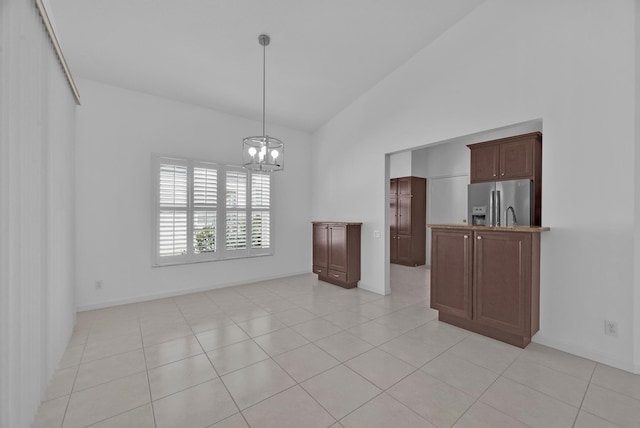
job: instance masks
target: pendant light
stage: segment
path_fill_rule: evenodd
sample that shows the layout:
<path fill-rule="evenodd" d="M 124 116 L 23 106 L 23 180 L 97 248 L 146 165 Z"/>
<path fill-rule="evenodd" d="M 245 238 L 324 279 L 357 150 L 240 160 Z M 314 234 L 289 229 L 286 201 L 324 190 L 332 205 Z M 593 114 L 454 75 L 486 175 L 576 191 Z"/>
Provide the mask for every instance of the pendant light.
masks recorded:
<path fill-rule="evenodd" d="M 243 167 L 249 170 L 270 172 L 283 170 L 284 164 L 284 143 L 279 139 L 268 136 L 265 132 L 265 96 L 266 92 L 265 88 L 266 84 L 266 47 L 270 42 L 270 37 L 264 34 L 259 36 L 258 40 L 263 49 L 263 102 L 262 109 L 263 113 L 262 118 L 263 125 L 262 136 L 257 136 L 247 137 L 243 139 Z"/>

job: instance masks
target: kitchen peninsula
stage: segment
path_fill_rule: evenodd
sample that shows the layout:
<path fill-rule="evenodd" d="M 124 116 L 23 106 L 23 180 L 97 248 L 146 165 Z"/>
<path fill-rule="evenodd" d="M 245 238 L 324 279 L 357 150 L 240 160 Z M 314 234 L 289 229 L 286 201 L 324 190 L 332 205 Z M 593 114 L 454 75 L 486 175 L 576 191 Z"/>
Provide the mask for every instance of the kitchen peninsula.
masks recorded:
<path fill-rule="evenodd" d="M 462 225 L 428 224 L 432 231 L 431 278 L 431 307 L 439 311 L 439 320 L 524 348 L 530 343 L 532 336 L 539 330 L 540 234 L 551 229 L 538 226 L 522 226 L 500 227 Z"/>

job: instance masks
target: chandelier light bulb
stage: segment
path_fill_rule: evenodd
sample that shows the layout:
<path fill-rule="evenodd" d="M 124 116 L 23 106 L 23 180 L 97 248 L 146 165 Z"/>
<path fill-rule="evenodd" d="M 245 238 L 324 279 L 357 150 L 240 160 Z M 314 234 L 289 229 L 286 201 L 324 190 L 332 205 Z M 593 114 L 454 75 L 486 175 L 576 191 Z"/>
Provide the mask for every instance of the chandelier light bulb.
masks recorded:
<path fill-rule="evenodd" d="M 279 156 L 279 152 L 276 150 L 272 150 L 271 153 L 272 158 L 275 160 Z"/>
<path fill-rule="evenodd" d="M 250 147 L 248 150 L 249 155 L 253 157 L 257 152 L 257 151 L 254 147 Z"/>

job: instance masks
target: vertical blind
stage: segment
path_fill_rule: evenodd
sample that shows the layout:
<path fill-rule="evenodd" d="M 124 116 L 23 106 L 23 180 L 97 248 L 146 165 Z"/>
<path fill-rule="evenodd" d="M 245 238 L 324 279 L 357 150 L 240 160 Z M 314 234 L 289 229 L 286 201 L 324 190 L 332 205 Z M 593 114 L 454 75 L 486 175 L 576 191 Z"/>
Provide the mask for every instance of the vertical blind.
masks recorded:
<path fill-rule="evenodd" d="M 75 319 L 75 176 L 75 114 L 76 100 L 42 19 L 33 1 L 19 0 L 0 0 L 0 428 L 30 427 L 47 386 L 64 352 L 72 332 Z"/>

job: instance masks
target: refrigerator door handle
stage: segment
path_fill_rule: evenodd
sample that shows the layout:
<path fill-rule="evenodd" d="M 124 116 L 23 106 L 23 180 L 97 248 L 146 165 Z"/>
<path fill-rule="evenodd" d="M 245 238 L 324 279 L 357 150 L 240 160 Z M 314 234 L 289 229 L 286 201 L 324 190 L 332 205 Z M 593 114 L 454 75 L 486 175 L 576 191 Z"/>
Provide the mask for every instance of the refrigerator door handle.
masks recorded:
<path fill-rule="evenodd" d="M 496 197 L 496 203 L 497 207 L 496 212 L 496 225 L 499 226 L 501 225 L 501 193 L 498 189 Z"/>
<path fill-rule="evenodd" d="M 496 215 L 495 210 L 495 190 L 491 191 L 490 205 L 489 214 L 490 212 L 489 226 L 494 226 L 495 224 L 496 217 L 494 216 Z"/>

